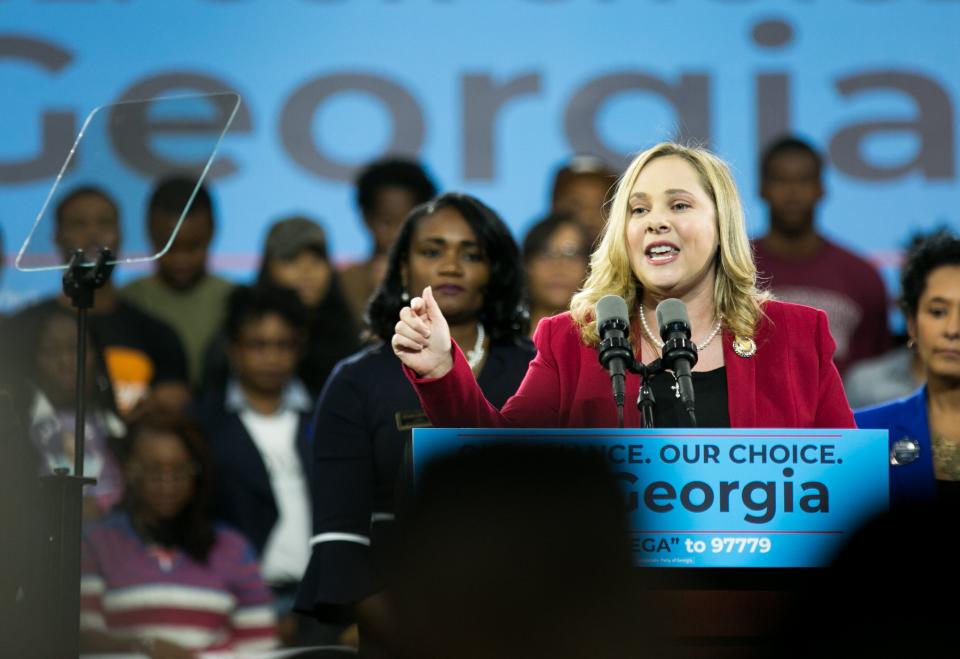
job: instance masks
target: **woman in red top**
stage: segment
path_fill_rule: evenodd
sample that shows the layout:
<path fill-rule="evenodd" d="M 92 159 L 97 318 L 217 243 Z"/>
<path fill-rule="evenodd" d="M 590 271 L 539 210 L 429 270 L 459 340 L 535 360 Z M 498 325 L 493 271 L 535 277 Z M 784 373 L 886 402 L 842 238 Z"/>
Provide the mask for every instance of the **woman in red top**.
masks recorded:
<path fill-rule="evenodd" d="M 756 288 L 756 272 L 747 237 L 742 206 L 730 172 L 721 160 L 704 150 L 664 142 L 636 156 L 620 180 L 601 242 L 591 257 L 591 274 L 572 302 L 570 312 L 541 321 L 535 336 L 538 353 L 517 393 L 498 411 L 483 399 L 460 348 L 451 342 L 448 327 L 429 288 L 402 310 L 391 345 L 404 364 L 431 421 L 440 426 L 611 427 L 618 423 L 608 375 L 597 359 L 598 332 L 593 316 L 596 303 L 604 295 L 621 295 L 631 311 L 631 337 L 635 356 L 648 364 L 660 355 L 662 347 L 656 327 L 655 309 L 662 300 L 676 297 L 685 303 L 700 357 L 693 371 L 699 424 L 704 427 L 855 427 L 833 359 L 834 344 L 823 311 L 774 301 Z M 650 379 L 657 399 L 656 425 L 664 427 L 685 425 L 670 372 Z M 640 377 L 630 374 L 625 385 L 628 399 L 639 394 Z M 640 414 L 634 406 L 625 409 L 625 426 L 640 426 Z"/>

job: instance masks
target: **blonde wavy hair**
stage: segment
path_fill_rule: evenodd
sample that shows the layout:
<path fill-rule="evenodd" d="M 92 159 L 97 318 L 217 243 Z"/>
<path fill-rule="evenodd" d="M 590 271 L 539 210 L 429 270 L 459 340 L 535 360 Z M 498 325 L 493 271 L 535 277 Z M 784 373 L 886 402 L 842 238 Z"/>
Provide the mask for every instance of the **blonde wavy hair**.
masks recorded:
<path fill-rule="evenodd" d="M 728 167 L 722 160 L 704 149 L 666 142 L 656 145 L 635 157 L 618 182 L 602 237 L 590 260 L 590 273 L 582 288 L 571 300 L 571 314 L 586 345 L 596 346 L 600 343 L 594 315 L 597 301 L 607 295 L 619 295 L 626 301 L 628 309 L 635 310 L 642 293 L 642 285 L 632 271 L 626 237 L 626 228 L 629 217 L 629 196 L 642 169 L 654 159 L 676 155 L 690 163 L 698 173 L 702 186 L 714 203 L 718 227 L 719 247 L 716 259 L 715 304 L 728 331 L 738 338 L 752 338 L 765 301 L 771 296 L 767 293 L 759 291 L 756 285 L 756 269 L 746 231 L 745 218 L 739 195 Z"/>

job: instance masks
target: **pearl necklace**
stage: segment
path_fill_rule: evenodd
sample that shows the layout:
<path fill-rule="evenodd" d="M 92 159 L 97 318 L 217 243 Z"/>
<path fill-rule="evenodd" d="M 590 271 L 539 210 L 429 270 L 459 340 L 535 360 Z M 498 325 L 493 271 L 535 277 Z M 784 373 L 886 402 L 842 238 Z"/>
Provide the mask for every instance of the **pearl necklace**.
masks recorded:
<path fill-rule="evenodd" d="M 646 334 L 658 349 L 663 349 L 665 343 L 654 335 L 647 323 L 642 303 L 639 308 L 639 313 L 642 325 Z M 702 351 L 708 346 L 718 333 L 722 324 L 722 315 L 719 316 L 716 324 L 712 331 L 702 344 L 695 344 L 698 351 Z"/>
<path fill-rule="evenodd" d="M 485 352 L 483 345 L 485 337 L 485 331 L 482 323 L 477 322 L 477 338 L 472 350 L 467 351 L 465 355 L 468 361 L 468 364 L 472 370 L 475 370 L 476 368 L 484 358 Z"/>

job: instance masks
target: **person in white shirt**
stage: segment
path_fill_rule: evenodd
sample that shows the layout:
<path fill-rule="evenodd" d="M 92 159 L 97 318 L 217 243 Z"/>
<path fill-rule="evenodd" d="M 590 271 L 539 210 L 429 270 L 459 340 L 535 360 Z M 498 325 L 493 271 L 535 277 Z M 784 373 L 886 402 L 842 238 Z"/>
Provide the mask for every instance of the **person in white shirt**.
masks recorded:
<path fill-rule="evenodd" d="M 250 540 L 259 555 L 264 579 L 272 589 L 277 602 L 281 636 L 290 641 L 296 627 L 290 611 L 292 600 L 309 558 L 309 540 L 312 529 L 310 454 L 306 434 L 312 403 L 304 385 L 296 376 L 298 360 L 303 351 L 306 332 L 306 314 L 299 299 L 293 290 L 267 287 L 237 287 L 228 300 L 225 328 L 232 374 L 224 395 L 210 397 L 201 405 L 197 415 L 205 431 L 216 463 L 216 512 L 219 518 L 237 528 Z"/>

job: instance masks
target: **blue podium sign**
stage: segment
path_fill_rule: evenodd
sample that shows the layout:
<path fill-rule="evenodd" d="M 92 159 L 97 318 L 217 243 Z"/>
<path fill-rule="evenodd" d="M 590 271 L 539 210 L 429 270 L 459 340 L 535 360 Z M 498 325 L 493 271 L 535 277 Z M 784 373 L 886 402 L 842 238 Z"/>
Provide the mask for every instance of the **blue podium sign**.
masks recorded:
<path fill-rule="evenodd" d="M 601 452 L 623 485 L 630 513 L 635 564 L 654 567 L 750 567 L 783 568 L 824 566 L 866 519 L 888 508 L 888 444 L 885 430 L 711 429 L 414 429 L 413 446 L 414 478 L 418 478 L 429 461 L 494 442 L 561 447 L 570 451 Z"/>

